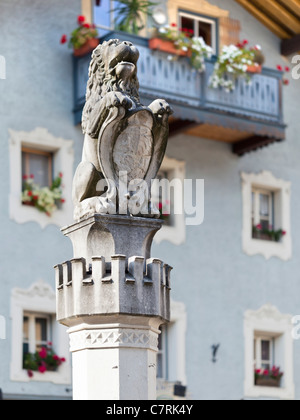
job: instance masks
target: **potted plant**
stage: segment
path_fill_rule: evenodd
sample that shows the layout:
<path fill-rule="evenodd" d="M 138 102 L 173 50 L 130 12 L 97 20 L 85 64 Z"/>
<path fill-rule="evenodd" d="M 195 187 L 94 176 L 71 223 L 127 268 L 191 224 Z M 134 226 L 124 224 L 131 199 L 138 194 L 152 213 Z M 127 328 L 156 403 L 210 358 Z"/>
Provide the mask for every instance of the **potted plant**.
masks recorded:
<path fill-rule="evenodd" d="M 87 54 L 93 50 L 99 45 L 98 32 L 95 26 L 85 22 L 87 21 L 84 16 L 78 16 L 78 26 L 71 34 L 69 42 L 69 47 L 74 49 L 74 56 L 83 56 Z M 68 38 L 66 34 L 61 37 L 61 44 L 64 44 L 68 42 Z"/>
<path fill-rule="evenodd" d="M 249 83 L 251 80 L 249 73 L 260 73 L 262 70 L 262 63 L 265 61 L 259 45 L 252 48 L 248 48 L 249 40 L 244 40 L 243 42 L 236 45 L 224 46 L 222 52 L 218 58 L 217 62 L 216 62 L 213 74 L 210 80 L 210 88 L 223 88 L 228 92 L 235 90 L 235 80 L 240 77 L 245 78 Z"/>
<path fill-rule="evenodd" d="M 66 203 L 62 196 L 62 191 L 61 186 L 63 174 L 61 172 L 54 180 L 51 187 L 41 187 L 34 182 L 34 176 L 32 175 L 23 177 L 23 181 L 22 204 L 34 207 L 41 212 L 45 213 L 50 218 L 55 210 L 56 211 L 61 204 Z"/>
<path fill-rule="evenodd" d="M 180 56 L 188 56 L 191 62 L 191 66 L 201 72 L 205 70 L 205 58 L 210 58 L 213 51 L 211 47 L 207 45 L 202 37 L 194 37 L 194 31 L 186 28 L 177 29 L 177 25 L 173 22 L 170 26 L 168 25 L 159 29 L 153 37 L 149 41 L 149 48 L 166 52 L 172 55 L 168 59 L 176 60 Z"/>
<path fill-rule="evenodd" d="M 41 374 L 48 372 L 53 372 L 57 371 L 58 367 L 62 365 L 62 364 L 66 362 L 66 358 L 61 358 L 53 351 L 51 342 L 49 342 L 47 347 L 43 347 L 40 351 L 35 352 L 34 354 L 30 353 L 25 354 L 23 364 L 24 369 L 26 369 L 29 377 L 31 378 L 34 376 L 34 372 L 38 372 Z"/>
<path fill-rule="evenodd" d="M 145 28 L 145 17 L 152 16 L 150 9 L 152 6 L 156 6 L 158 4 L 147 0 L 118 0 L 117 7 L 113 10 L 116 16 L 115 23 L 115 29 L 126 32 L 131 34 L 138 35 L 141 30 Z"/>
<path fill-rule="evenodd" d="M 253 227 L 253 235 L 252 235 L 254 239 L 266 240 L 275 242 L 279 242 L 283 239 L 282 238 L 288 233 L 282 229 L 275 230 L 271 224 L 268 229 L 264 228 L 261 224 L 259 224 Z"/>
<path fill-rule="evenodd" d="M 257 369 L 254 372 L 254 374 L 255 386 L 274 387 L 279 388 L 281 383 L 281 380 L 284 375 L 284 373 L 280 371 L 280 367 L 272 366 L 274 367 L 270 370 L 266 369 L 267 370 Z"/>

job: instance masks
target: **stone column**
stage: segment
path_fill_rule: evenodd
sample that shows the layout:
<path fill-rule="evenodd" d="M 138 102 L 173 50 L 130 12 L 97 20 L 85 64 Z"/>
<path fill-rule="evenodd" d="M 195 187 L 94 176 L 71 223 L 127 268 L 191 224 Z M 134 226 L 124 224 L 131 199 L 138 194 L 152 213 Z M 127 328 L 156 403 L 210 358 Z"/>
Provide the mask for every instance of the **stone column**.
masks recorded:
<path fill-rule="evenodd" d="M 63 229 L 63 233 L 72 240 L 74 251 L 74 258 L 56 266 L 57 316 L 59 322 L 69 327 L 70 349 L 73 354 L 73 391 L 75 400 L 144 400 L 156 398 L 156 356 L 158 349 L 159 327 L 170 319 L 170 267 L 158 259 L 151 258 L 151 246 L 154 235 L 160 229 L 162 224 L 160 220 L 122 216 L 100 215 L 96 214 Z"/>
<path fill-rule="evenodd" d="M 114 39 L 97 46 L 92 56 L 87 87 L 86 104 L 83 110 L 82 128 L 85 135 L 82 159 L 75 173 L 73 184 L 74 217 L 77 222 L 61 231 L 73 242 L 74 258 L 56 266 L 57 308 L 57 320 L 68 327 L 73 357 L 74 399 L 93 399 L 128 400 L 154 399 L 156 392 L 156 361 L 159 327 L 170 319 L 170 267 L 159 260 L 151 258 L 151 247 L 154 235 L 161 227 L 160 213 L 151 199 L 151 186 L 160 168 L 167 145 L 169 129 L 168 120 L 173 111 L 164 99 L 157 99 L 148 106 L 141 105 L 138 90 L 137 69 L 139 53 L 133 43 Z"/>

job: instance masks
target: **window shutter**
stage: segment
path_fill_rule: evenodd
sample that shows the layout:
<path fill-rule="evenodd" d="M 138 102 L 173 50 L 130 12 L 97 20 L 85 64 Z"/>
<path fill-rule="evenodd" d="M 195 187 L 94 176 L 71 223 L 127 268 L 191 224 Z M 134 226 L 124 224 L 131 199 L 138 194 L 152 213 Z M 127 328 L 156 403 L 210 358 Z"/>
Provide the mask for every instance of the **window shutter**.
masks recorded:
<path fill-rule="evenodd" d="M 224 17 L 220 17 L 219 19 L 220 41 L 220 51 L 224 46 L 228 45 L 233 44 L 235 45 L 240 42 L 240 37 L 241 25 L 239 20 L 231 19 L 233 18 Z"/>

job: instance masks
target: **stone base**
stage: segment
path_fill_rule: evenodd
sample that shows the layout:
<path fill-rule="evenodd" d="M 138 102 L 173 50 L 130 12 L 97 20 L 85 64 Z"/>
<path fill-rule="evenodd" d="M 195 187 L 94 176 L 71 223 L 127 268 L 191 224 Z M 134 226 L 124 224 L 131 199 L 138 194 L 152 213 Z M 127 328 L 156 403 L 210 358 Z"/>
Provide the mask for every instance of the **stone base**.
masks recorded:
<path fill-rule="evenodd" d="M 93 256 L 103 256 L 107 262 L 111 262 L 111 256 L 121 254 L 126 256 L 127 261 L 129 257 L 136 256 L 143 256 L 145 260 L 150 258 L 152 242 L 155 235 L 161 228 L 164 222 L 156 219 L 124 216 L 96 214 L 62 229 L 62 233 L 72 241 L 74 252 L 74 258 L 84 258 L 90 265 Z"/>
<path fill-rule="evenodd" d="M 144 400 L 156 398 L 156 356 L 158 349 L 158 341 L 159 327 L 170 320 L 170 273 L 172 268 L 158 259 L 151 258 L 151 247 L 154 235 L 162 227 L 162 221 L 158 220 L 96 214 L 62 230 L 72 241 L 74 249 L 74 258 L 56 266 L 57 318 L 60 323 L 69 327 L 70 347 L 73 357 L 73 379 L 74 399 L 79 400 Z"/>
<path fill-rule="evenodd" d="M 71 351 L 73 355 L 73 394 L 74 400 L 156 400 L 156 358 L 160 321 L 143 318 L 119 317 L 124 323 L 114 323 L 112 318 L 108 324 L 92 325 L 82 324 L 69 329 Z"/>

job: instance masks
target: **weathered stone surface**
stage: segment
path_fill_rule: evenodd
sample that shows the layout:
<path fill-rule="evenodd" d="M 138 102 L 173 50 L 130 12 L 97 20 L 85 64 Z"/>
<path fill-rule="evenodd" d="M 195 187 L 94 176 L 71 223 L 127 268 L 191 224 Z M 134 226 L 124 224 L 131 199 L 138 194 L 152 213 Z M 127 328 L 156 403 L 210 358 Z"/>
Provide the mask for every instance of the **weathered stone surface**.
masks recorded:
<path fill-rule="evenodd" d="M 161 99 L 155 101 L 148 107 L 142 105 L 139 98 L 137 72 L 138 50 L 129 42 L 122 42 L 118 40 L 110 40 L 96 48 L 91 61 L 86 103 L 83 113 L 83 129 L 85 136 L 82 161 L 77 169 L 73 183 L 74 219 L 79 220 L 94 213 L 109 214 L 119 214 L 118 204 L 124 195 L 132 196 L 141 210 L 140 216 L 144 216 L 147 208 L 147 217 L 159 217 L 159 212 L 149 208 L 151 196 L 151 181 L 155 178 L 163 160 L 167 144 L 169 128 L 168 119 L 172 111 L 168 103 Z M 129 191 L 129 183 L 136 179 L 145 181 L 142 187 L 148 189 L 143 194 L 136 192 Z M 125 192 L 122 184 L 122 194 L 120 198 L 120 172 L 126 173 Z M 106 192 L 97 183 L 104 179 L 108 188 Z M 132 214 L 130 205 L 127 210 L 128 215 Z M 140 184 L 136 183 L 137 187 L 142 188 Z"/>
<path fill-rule="evenodd" d="M 89 316 L 106 316 L 110 314 L 126 314 L 160 318 L 164 322 L 170 320 L 170 275 L 171 267 L 159 260 L 151 257 L 151 246 L 154 235 L 160 229 L 162 222 L 158 220 L 112 216 L 95 215 L 62 230 L 72 240 L 74 247 L 74 258 L 56 266 L 57 308 L 57 318 L 61 323 L 70 326 L 75 318 L 83 318 Z"/>

